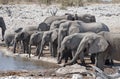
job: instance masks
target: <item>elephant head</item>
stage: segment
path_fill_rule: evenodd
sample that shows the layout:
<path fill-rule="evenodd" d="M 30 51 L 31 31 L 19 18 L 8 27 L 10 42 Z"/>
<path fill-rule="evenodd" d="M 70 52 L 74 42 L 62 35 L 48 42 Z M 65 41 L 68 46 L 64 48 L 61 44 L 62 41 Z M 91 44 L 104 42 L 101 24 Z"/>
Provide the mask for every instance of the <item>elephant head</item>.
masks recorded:
<path fill-rule="evenodd" d="M 87 48 L 90 54 L 91 53 L 97 53 L 95 54 L 100 53 L 102 53 L 107 50 L 108 46 L 109 46 L 108 42 L 104 39 L 105 38 L 101 36 L 96 34 L 90 34 L 92 35 L 87 35 L 84 37 L 83 38 L 80 43 L 79 45 L 76 53 L 72 60 L 73 61 L 71 61 L 68 63 L 64 65 L 70 65 L 74 63 L 79 56 L 81 52 L 82 53 L 83 52 L 85 48 Z"/>
<path fill-rule="evenodd" d="M 94 15 L 88 14 L 81 15 L 75 14 L 75 20 L 80 20 L 87 23 L 96 22 L 96 19 Z"/>
<path fill-rule="evenodd" d="M 3 17 L 0 17 L 0 26 L 2 30 L 2 41 L 4 41 L 4 36 L 6 28 L 5 21 L 4 23 Z"/>
<path fill-rule="evenodd" d="M 48 31 L 50 27 L 45 23 L 43 22 L 39 24 L 38 29 L 40 31 Z"/>

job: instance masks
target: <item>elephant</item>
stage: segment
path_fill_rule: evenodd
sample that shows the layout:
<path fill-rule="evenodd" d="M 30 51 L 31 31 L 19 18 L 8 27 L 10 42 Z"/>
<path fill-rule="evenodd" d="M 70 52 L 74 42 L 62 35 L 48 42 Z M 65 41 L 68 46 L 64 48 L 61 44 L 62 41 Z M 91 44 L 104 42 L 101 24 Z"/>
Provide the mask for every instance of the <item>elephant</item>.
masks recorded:
<path fill-rule="evenodd" d="M 43 49 L 45 45 L 49 44 L 51 56 L 56 57 L 57 53 L 57 39 L 58 35 L 57 32 L 58 34 L 58 29 L 53 29 L 55 30 L 52 30 L 44 32 L 42 39 L 40 51 L 38 58 L 39 59 L 42 54 Z"/>
<path fill-rule="evenodd" d="M 52 23 L 53 22 L 57 20 L 64 20 L 62 19 L 69 20 L 74 20 L 74 17 L 71 15 L 64 15 L 60 16 L 51 16 L 46 18 L 43 22 L 39 24 L 38 29 L 38 30 L 42 31 L 46 31 L 50 30 L 50 27 Z"/>
<path fill-rule="evenodd" d="M 7 47 L 8 49 L 10 45 L 13 44 L 13 41 L 15 34 L 21 32 L 23 28 L 19 27 L 21 28 L 14 29 L 16 30 L 10 29 L 8 29 L 5 31 L 4 40 Z"/>
<path fill-rule="evenodd" d="M 65 22 L 69 20 L 57 20 L 53 22 L 50 27 L 50 30 L 53 30 L 59 28 L 60 24 Z"/>
<path fill-rule="evenodd" d="M 107 59 L 113 59 L 119 61 L 120 61 L 120 52 L 119 54 L 120 48 L 120 34 L 118 33 L 107 32 L 103 32 L 99 34 L 87 35 L 82 39 L 80 44 L 79 45 L 76 53 L 72 60 L 68 63 L 64 64 L 67 65 L 69 65 L 73 63 L 74 63 L 74 62 L 78 57 L 79 54 L 83 52 L 82 51 L 86 48 L 88 48 L 89 53 L 95 53 L 96 55 L 96 66 L 102 70 L 104 70 L 104 66 L 106 58 Z"/>
<path fill-rule="evenodd" d="M 23 45 L 24 53 L 26 52 L 29 53 L 29 45 L 30 37 L 33 33 L 39 31 L 36 29 L 38 28 L 34 26 L 30 26 L 28 27 L 24 27 L 22 31 L 16 34 L 15 34 L 13 48 L 13 53 L 16 53 L 16 44 L 17 46 L 18 42 L 22 42 Z"/>
<path fill-rule="evenodd" d="M 61 51 L 57 54 L 59 54 L 58 57 L 58 63 L 59 65 L 64 57 L 67 58 L 65 57 L 69 56 L 70 52 L 66 54 L 65 55 L 66 51 L 65 53 L 66 49 L 69 50 L 73 51 L 72 52 L 72 55 L 73 57 L 76 52 L 79 45 L 81 41 L 84 36 L 90 34 L 95 34 L 91 32 L 87 32 L 85 33 L 76 33 L 66 36 L 63 40 L 61 44 L 61 48 L 58 50 Z M 85 62 L 83 58 L 84 58 L 84 55 L 82 54 L 81 53 L 80 57 L 82 64 L 85 65 Z M 85 50 L 85 52 L 86 52 L 86 51 Z M 65 56 L 66 55 L 68 56 Z M 67 60 L 66 61 L 67 63 Z"/>
<path fill-rule="evenodd" d="M 2 41 L 4 41 L 4 36 L 6 29 L 6 27 L 3 17 L 0 17 L 0 26 L 2 30 Z"/>
<path fill-rule="evenodd" d="M 29 57 L 30 59 L 31 50 L 31 46 L 34 45 L 37 47 L 36 50 L 36 54 L 34 55 L 38 56 L 39 52 L 39 51 L 41 47 L 40 48 L 41 44 L 42 39 L 43 35 L 43 32 L 36 32 L 32 34 L 30 38 L 29 47 Z"/>
<path fill-rule="evenodd" d="M 60 26 L 58 33 L 58 54 L 59 52 L 59 48 L 61 47 L 61 43 L 65 36 L 67 36 L 75 33 L 79 33 L 92 32 L 98 33 L 102 31 L 109 31 L 109 30 L 108 26 L 103 23 L 97 23 L 99 22 L 94 23 L 96 22 L 92 23 L 85 23 L 81 21 L 69 21 L 65 22 L 61 24 L 60 24 L 59 28 Z"/>
<path fill-rule="evenodd" d="M 96 22 L 96 19 L 94 15 L 89 14 L 85 14 L 81 15 L 75 14 L 75 20 L 78 20 L 82 21 L 86 23 Z"/>

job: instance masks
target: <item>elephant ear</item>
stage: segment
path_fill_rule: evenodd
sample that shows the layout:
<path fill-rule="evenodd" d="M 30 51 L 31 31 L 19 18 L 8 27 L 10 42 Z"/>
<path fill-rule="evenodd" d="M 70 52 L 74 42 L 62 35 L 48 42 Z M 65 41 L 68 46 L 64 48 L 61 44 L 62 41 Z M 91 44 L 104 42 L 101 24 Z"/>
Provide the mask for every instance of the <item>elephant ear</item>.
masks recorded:
<path fill-rule="evenodd" d="M 90 46 L 89 49 L 89 53 L 96 53 L 103 52 L 107 49 L 108 45 L 108 43 L 103 37 L 99 37 L 95 39 L 94 40 L 89 46 Z"/>
<path fill-rule="evenodd" d="M 57 39 L 58 35 L 58 31 L 54 31 L 52 35 L 52 41 L 55 41 Z"/>

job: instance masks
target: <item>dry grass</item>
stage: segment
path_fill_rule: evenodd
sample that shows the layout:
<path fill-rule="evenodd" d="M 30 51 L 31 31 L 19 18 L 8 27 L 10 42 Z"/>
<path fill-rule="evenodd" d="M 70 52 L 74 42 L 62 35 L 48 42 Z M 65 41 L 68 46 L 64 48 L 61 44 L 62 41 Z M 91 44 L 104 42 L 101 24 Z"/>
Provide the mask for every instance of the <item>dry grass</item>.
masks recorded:
<path fill-rule="evenodd" d="M 49 5 L 54 3 L 61 4 L 63 5 L 61 6 L 83 6 L 87 3 L 119 3 L 120 1 L 120 0 L 113 0 L 110 2 L 104 2 L 101 0 L 0 0 L 0 4 L 24 4 L 22 3 L 26 4 L 30 4 L 34 3 L 37 4 L 35 3 L 40 4 L 44 4 Z"/>

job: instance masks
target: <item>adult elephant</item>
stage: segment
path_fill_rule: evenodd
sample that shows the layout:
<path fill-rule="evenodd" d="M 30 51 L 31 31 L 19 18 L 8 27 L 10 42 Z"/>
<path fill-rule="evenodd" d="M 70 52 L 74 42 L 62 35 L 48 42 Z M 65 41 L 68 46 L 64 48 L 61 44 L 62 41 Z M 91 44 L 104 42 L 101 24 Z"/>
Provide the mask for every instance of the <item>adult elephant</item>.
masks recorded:
<path fill-rule="evenodd" d="M 91 32 L 87 32 L 85 33 L 75 33 L 71 35 L 66 36 L 63 40 L 61 44 L 61 47 L 59 51 L 60 51 L 58 55 L 58 64 L 60 64 L 63 58 L 69 59 L 68 58 L 68 57 L 70 53 L 71 52 L 67 53 L 66 54 L 66 50 L 71 50 L 72 52 L 72 57 L 74 57 L 74 53 L 75 54 L 80 43 L 82 39 L 85 35 L 93 34 L 95 34 Z M 80 56 L 81 62 L 84 66 L 85 65 L 84 56 L 84 54 L 81 54 Z M 84 52 L 87 52 L 86 48 Z M 67 63 L 67 60 L 65 60 L 66 62 L 64 63 Z M 66 56 L 65 57 L 65 55 L 66 55 Z"/>
<path fill-rule="evenodd" d="M 4 41 L 4 36 L 6 28 L 6 27 L 3 17 L 0 17 L 0 26 L 2 30 L 2 41 Z"/>
<path fill-rule="evenodd" d="M 81 15 L 75 14 L 75 20 L 80 20 L 87 23 L 96 22 L 96 19 L 94 15 L 89 14 L 85 14 Z"/>
<path fill-rule="evenodd" d="M 91 35 L 87 35 L 82 39 L 81 43 L 80 43 L 76 53 L 72 60 L 73 61 L 71 61 L 68 63 L 64 65 L 69 65 L 73 63 L 78 57 L 79 54 L 86 48 L 88 48 L 89 53 L 93 53 L 97 54 L 96 62 L 96 66 L 103 70 L 104 68 L 104 64 L 106 59 L 112 59 L 120 61 L 120 51 L 119 53 L 120 49 L 120 34 L 108 32 L 102 32 L 100 35 L 96 34 Z"/>
<path fill-rule="evenodd" d="M 51 56 L 56 57 L 57 53 L 57 44 L 58 46 L 57 42 L 58 34 L 58 29 L 54 29 L 54 30 L 47 31 L 43 33 L 43 35 L 41 45 L 40 52 L 38 58 L 39 59 L 42 54 L 44 46 L 49 44 Z"/>
<path fill-rule="evenodd" d="M 51 16 L 46 18 L 43 22 L 39 24 L 38 29 L 38 30 L 43 31 L 48 31 L 50 29 L 50 25 L 53 24 L 51 23 L 57 20 L 64 20 L 62 19 L 69 20 L 74 20 L 74 16 L 70 15 L 64 15 L 60 16 Z"/>
<path fill-rule="evenodd" d="M 22 31 L 16 34 L 14 38 L 13 51 L 13 53 L 16 53 L 16 44 L 17 46 L 18 42 L 22 42 L 24 51 L 25 54 L 25 52 L 29 53 L 29 45 L 30 37 L 34 32 L 39 31 L 36 29 L 38 28 L 34 26 L 30 26 L 28 27 L 24 27 Z"/>
<path fill-rule="evenodd" d="M 30 57 L 31 51 L 31 47 L 32 45 L 36 46 L 36 51 L 35 56 L 38 56 L 39 52 L 39 51 L 41 47 L 40 48 L 41 44 L 42 39 L 43 35 L 43 32 L 36 32 L 32 34 L 30 38 L 29 47 L 29 59 Z"/>
<path fill-rule="evenodd" d="M 95 23 L 97 22 L 91 23 L 85 23 L 81 21 L 66 21 L 68 22 L 63 22 L 65 23 L 60 24 L 60 26 L 58 34 L 58 54 L 59 52 L 59 48 L 61 47 L 61 43 L 65 36 L 66 36 L 76 33 L 92 32 L 99 33 L 97 32 L 105 31 L 109 31 L 109 28 L 107 27 L 108 26 L 102 23 Z"/>

